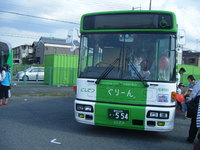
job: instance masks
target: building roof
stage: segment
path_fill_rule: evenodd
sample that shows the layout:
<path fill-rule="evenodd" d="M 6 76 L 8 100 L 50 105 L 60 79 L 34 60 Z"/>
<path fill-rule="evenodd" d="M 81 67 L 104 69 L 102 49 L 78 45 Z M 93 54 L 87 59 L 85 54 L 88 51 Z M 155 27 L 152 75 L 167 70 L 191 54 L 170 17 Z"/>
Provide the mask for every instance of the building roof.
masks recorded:
<path fill-rule="evenodd" d="M 35 41 L 32 43 L 32 47 L 37 47 L 38 43 L 39 42 Z"/>
<path fill-rule="evenodd" d="M 196 51 L 186 50 L 188 51 L 183 51 L 183 56 L 200 56 L 200 52 Z"/>
<path fill-rule="evenodd" d="M 63 45 L 67 45 L 71 46 L 73 44 L 71 43 L 66 43 L 66 39 L 62 39 L 51 37 L 42 37 L 38 40 L 41 41 L 44 43 L 53 44 Z M 76 40 L 74 40 L 74 44 L 77 46 L 79 46 L 79 42 Z"/>

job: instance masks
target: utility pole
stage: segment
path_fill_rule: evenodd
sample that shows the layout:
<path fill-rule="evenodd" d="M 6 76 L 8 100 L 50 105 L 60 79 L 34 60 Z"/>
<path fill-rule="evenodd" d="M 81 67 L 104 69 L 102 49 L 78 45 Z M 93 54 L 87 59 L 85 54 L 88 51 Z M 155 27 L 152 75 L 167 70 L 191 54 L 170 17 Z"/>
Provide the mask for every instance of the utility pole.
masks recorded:
<path fill-rule="evenodd" d="M 151 9 L 151 1 L 153 0 L 150 0 L 149 9 L 150 11 Z"/>

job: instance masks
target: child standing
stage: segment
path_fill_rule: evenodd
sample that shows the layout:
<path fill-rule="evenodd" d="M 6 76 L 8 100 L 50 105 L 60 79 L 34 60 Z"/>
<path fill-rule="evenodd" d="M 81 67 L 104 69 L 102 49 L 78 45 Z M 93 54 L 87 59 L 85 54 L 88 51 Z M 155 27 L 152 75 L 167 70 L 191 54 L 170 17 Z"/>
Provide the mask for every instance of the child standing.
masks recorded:
<path fill-rule="evenodd" d="M 182 94 L 183 92 L 184 87 L 185 87 L 183 83 L 179 83 L 177 90 L 178 95 L 179 94 Z M 177 107 L 176 105 L 177 110 L 183 111 L 182 110 L 182 106 L 181 102 L 177 101 Z"/>
<path fill-rule="evenodd" d="M 11 74 L 10 76 L 9 66 L 6 64 L 4 64 L 2 70 L 2 78 L 1 85 L 0 100 L 0 106 L 5 105 L 9 104 L 8 103 L 9 94 L 10 86 L 10 78 Z M 3 103 L 3 98 L 5 98 L 5 100 Z"/>

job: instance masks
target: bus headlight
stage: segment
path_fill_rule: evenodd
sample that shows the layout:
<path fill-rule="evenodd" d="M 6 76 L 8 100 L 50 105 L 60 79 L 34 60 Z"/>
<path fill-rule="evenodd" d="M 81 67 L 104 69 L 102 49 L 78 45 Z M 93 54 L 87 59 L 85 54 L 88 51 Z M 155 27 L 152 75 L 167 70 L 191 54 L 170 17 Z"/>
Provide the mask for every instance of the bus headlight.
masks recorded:
<path fill-rule="evenodd" d="M 159 118 L 162 119 L 168 119 L 169 117 L 169 112 L 160 112 L 159 114 Z"/>
<path fill-rule="evenodd" d="M 169 117 L 169 112 L 167 111 L 163 112 L 165 111 L 160 112 L 162 111 L 148 111 L 147 116 L 147 118 L 151 118 L 162 119 L 168 119 Z"/>
<path fill-rule="evenodd" d="M 89 112 L 93 112 L 93 107 L 90 105 L 76 104 L 76 110 L 79 111 Z"/>
<path fill-rule="evenodd" d="M 86 105 L 84 110 L 87 112 L 92 112 L 92 106 Z"/>
<path fill-rule="evenodd" d="M 149 112 L 149 117 L 152 118 L 158 118 L 159 114 L 158 112 Z"/>
<path fill-rule="evenodd" d="M 84 105 L 81 105 L 77 104 L 76 106 L 76 110 L 79 111 L 84 111 Z"/>

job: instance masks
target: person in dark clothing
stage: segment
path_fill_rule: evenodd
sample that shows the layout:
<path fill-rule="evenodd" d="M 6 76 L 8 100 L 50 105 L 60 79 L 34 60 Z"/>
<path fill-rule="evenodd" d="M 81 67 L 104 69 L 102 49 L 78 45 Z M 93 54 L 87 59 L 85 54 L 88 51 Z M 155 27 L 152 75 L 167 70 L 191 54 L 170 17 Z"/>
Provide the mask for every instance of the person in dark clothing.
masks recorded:
<path fill-rule="evenodd" d="M 195 82 L 195 83 L 193 87 L 192 93 L 190 97 L 190 102 L 195 103 L 195 106 L 197 106 L 196 110 L 195 108 L 196 113 L 195 111 L 194 115 L 191 116 L 191 122 L 189 130 L 189 135 L 187 139 L 187 140 L 189 143 L 193 143 L 195 138 L 198 131 L 198 129 L 196 125 L 197 116 L 198 104 L 199 104 L 200 96 L 200 81 L 199 81 Z M 200 134 L 198 134 L 198 138 L 200 138 Z M 188 113 L 189 115 L 189 111 L 188 109 Z"/>
<path fill-rule="evenodd" d="M 179 73 L 182 74 L 187 71 L 183 68 L 180 68 Z"/>
<path fill-rule="evenodd" d="M 200 104 L 199 102 L 197 114 L 196 126 L 198 129 L 199 135 L 200 133 Z M 199 138 L 197 143 L 194 145 L 193 150 L 200 150 L 200 138 Z"/>

